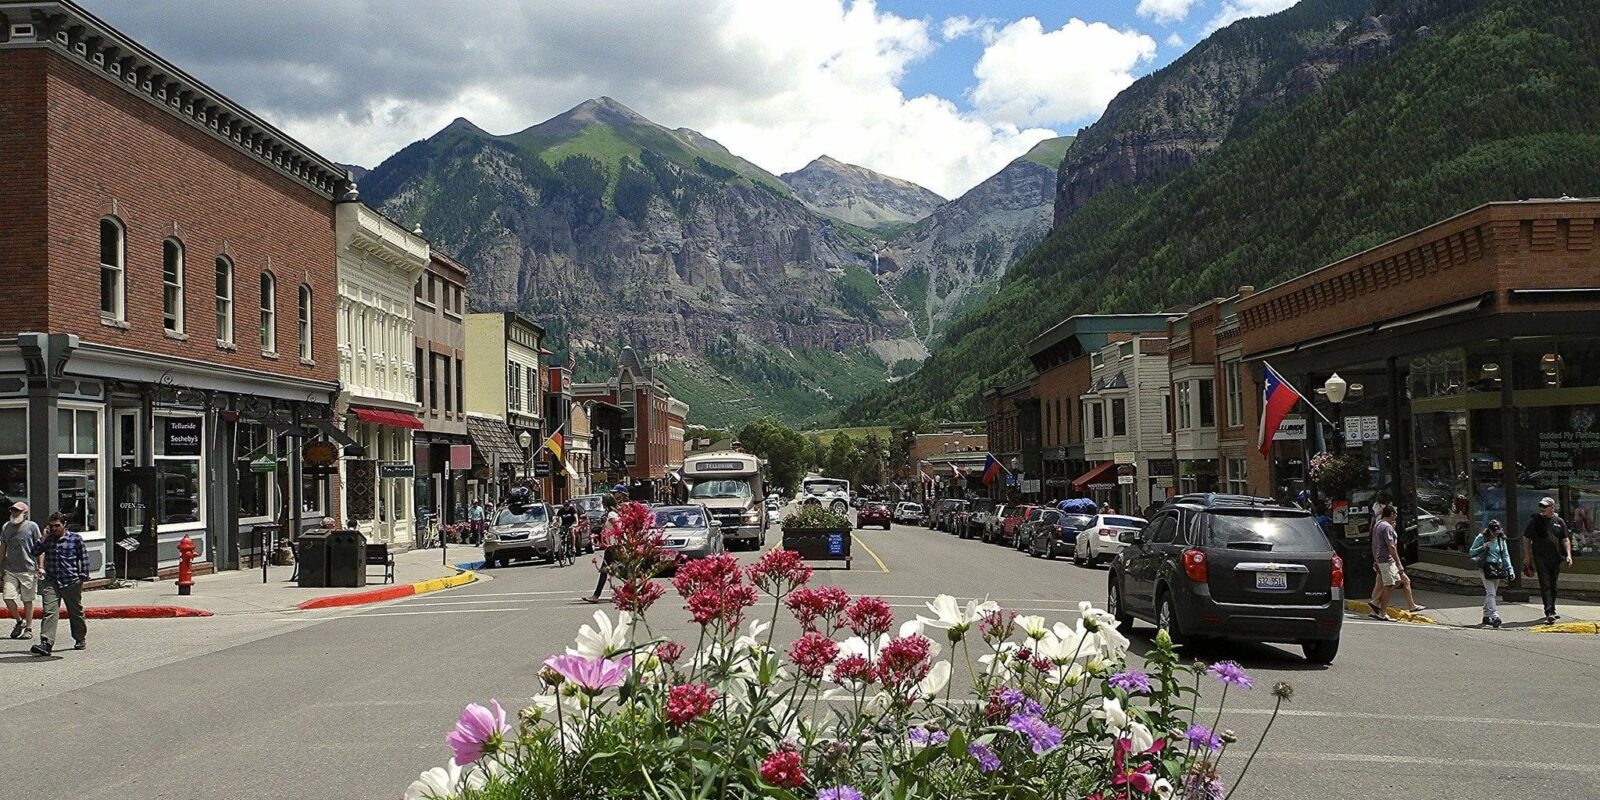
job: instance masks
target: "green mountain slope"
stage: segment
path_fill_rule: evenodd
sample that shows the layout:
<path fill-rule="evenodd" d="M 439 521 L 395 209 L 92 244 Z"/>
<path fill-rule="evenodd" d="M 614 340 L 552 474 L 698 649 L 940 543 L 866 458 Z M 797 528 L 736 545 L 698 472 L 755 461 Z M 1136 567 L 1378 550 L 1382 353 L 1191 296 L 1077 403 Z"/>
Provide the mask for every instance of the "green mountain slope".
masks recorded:
<path fill-rule="evenodd" d="M 1399 0 L 1376 5 L 1380 15 L 1404 6 L 1424 25 L 1398 32 L 1387 55 L 1331 77 L 1320 88 L 1285 108 L 1264 112 L 1199 163 L 1163 184 L 1108 189 L 1097 194 L 1059 223 L 1046 242 L 1013 267 L 996 296 L 958 321 L 917 375 L 862 398 L 845 413 L 850 420 L 894 419 L 923 411 L 954 417 L 974 413 L 981 388 L 1025 375 L 1023 348 L 1027 340 L 1072 313 L 1158 310 L 1230 293 L 1240 284 L 1270 285 L 1487 201 L 1522 197 L 1600 194 L 1600 15 L 1593 0 Z"/>

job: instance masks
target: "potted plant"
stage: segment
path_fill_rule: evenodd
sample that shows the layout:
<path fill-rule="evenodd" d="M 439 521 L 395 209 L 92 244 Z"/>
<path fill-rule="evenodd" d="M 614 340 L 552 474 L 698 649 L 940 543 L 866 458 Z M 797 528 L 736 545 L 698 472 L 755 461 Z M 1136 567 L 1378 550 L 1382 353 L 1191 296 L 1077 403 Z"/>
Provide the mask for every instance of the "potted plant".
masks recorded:
<path fill-rule="evenodd" d="M 1354 490 L 1364 488 L 1370 484 L 1371 478 L 1366 460 L 1353 455 L 1338 455 L 1324 452 L 1313 456 L 1308 466 L 1308 475 L 1321 493 L 1330 498 L 1344 499 Z"/>
<path fill-rule="evenodd" d="M 784 549 L 794 551 L 807 560 L 843 560 L 846 569 L 850 569 L 851 557 L 852 526 L 846 516 L 818 504 L 804 507 L 800 511 L 785 518 L 782 524 Z"/>

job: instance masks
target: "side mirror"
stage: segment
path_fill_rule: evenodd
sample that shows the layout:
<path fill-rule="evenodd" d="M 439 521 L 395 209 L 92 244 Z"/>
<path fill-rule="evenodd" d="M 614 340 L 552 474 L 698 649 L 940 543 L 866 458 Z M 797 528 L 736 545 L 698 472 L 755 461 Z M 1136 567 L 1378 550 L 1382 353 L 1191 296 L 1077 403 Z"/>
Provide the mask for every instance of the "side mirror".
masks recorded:
<path fill-rule="evenodd" d="M 1125 530 L 1120 533 L 1118 537 L 1119 542 L 1137 546 L 1143 544 L 1144 540 L 1142 532 L 1137 530 Z"/>

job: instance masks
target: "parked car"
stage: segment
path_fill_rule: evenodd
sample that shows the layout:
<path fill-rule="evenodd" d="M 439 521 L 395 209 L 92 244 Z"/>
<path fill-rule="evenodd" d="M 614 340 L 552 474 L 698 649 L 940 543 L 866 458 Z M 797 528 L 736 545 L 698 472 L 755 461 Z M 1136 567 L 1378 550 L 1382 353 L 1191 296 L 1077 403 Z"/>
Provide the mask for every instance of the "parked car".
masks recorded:
<path fill-rule="evenodd" d="M 892 514 L 890 508 L 882 502 L 868 502 L 863 505 L 857 513 L 857 527 L 863 529 L 869 526 L 880 526 L 885 530 L 890 530 L 892 521 Z"/>
<path fill-rule="evenodd" d="M 1039 520 L 1046 511 L 1055 510 L 1044 506 L 1027 506 L 1024 510 L 1024 514 L 1014 530 L 1010 544 L 1018 551 L 1025 550 L 1031 542 L 1031 525 Z"/>
<path fill-rule="evenodd" d="M 1012 506 L 1004 504 L 996 504 L 993 510 L 987 517 L 984 528 L 980 534 L 980 538 L 987 543 L 995 541 L 1005 513 Z"/>
<path fill-rule="evenodd" d="M 1120 515 L 1094 515 L 1090 526 L 1080 532 L 1073 552 L 1074 562 L 1082 567 L 1111 561 L 1123 547 L 1120 538 L 1123 533 L 1141 530 L 1148 522 L 1144 518 Z"/>
<path fill-rule="evenodd" d="M 1189 637 L 1214 637 L 1244 641 L 1298 643 L 1310 663 L 1330 664 L 1337 654 L 1344 613 L 1344 566 L 1308 511 L 1280 506 L 1270 499 L 1230 495 L 1210 495 L 1166 504 L 1142 530 L 1120 535 L 1124 547 L 1112 562 L 1108 579 L 1107 609 L 1125 629 L 1137 618 L 1149 620 L 1179 642 Z"/>
<path fill-rule="evenodd" d="M 930 518 L 929 528 L 949 532 L 953 515 L 965 507 L 967 501 L 955 498 L 945 498 L 939 500 L 934 506 L 934 510 Z"/>
<path fill-rule="evenodd" d="M 956 533 L 964 528 L 968 514 L 968 504 L 964 501 L 953 507 L 950 511 L 941 521 L 941 530 L 948 533 Z"/>
<path fill-rule="evenodd" d="M 1025 504 L 1018 504 L 1005 507 L 1003 514 L 999 518 L 999 523 L 996 529 L 994 537 L 991 542 L 1009 545 L 1015 541 L 1018 528 L 1025 519 L 1028 511 L 1032 506 Z"/>
<path fill-rule="evenodd" d="M 1080 534 L 1094 524 L 1095 515 L 1073 514 L 1054 509 L 1043 509 L 1036 520 L 1025 524 L 1026 544 L 1024 548 L 1033 556 L 1053 559 L 1062 554 L 1075 554 Z"/>
<path fill-rule="evenodd" d="M 691 560 L 703 558 L 723 552 L 725 548 L 721 524 L 701 504 L 693 505 L 664 506 L 653 509 L 653 526 L 662 532 L 664 548 L 683 560 Z"/>
<path fill-rule="evenodd" d="M 482 544 L 485 568 L 492 568 L 497 564 L 506 565 L 515 560 L 537 558 L 553 562 L 555 558 L 554 513 L 550 507 L 542 503 L 533 503 L 525 505 L 508 505 L 501 508 L 485 532 Z"/>
<path fill-rule="evenodd" d="M 993 499 L 981 498 L 973 501 L 968 510 L 964 525 L 957 531 L 962 539 L 968 539 L 981 538 L 995 509 Z"/>
<path fill-rule="evenodd" d="M 894 522 L 905 524 L 914 524 L 922 522 L 924 518 L 924 510 L 920 504 L 912 502 L 900 502 L 894 508 L 892 516 Z"/>

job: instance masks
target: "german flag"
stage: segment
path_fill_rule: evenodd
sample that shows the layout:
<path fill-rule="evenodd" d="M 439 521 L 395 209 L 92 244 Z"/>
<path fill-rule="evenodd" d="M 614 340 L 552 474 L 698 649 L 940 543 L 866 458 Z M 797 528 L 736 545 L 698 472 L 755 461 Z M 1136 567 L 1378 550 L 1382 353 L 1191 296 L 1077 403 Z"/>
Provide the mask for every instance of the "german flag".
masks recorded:
<path fill-rule="evenodd" d="M 564 464 L 565 463 L 564 448 L 564 438 L 562 432 L 554 433 L 542 446 Z"/>

